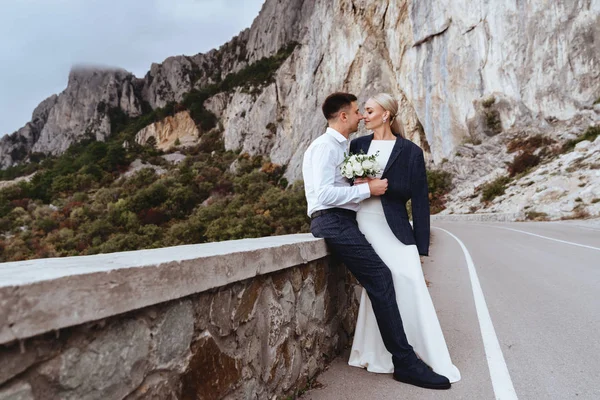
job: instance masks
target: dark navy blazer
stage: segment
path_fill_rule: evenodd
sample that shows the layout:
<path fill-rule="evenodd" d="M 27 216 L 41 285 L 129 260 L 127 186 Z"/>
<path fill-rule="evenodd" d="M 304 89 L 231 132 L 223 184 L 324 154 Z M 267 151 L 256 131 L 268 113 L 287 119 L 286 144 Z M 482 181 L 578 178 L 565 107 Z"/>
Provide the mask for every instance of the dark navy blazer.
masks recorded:
<path fill-rule="evenodd" d="M 430 213 L 425 163 L 422 149 L 412 142 L 398 135 L 389 159 L 383 171 L 382 179 L 388 178 L 388 191 L 380 197 L 386 219 L 392 231 L 401 242 L 407 245 L 416 244 L 420 255 L 428 255 L 430 231 Z M 358 154 L 362 152 L 367 153 L 374 135 L 371 134 L 354 139 L 350 144 L 350 152 Z M 410 225 L 406 205 L 408 199 L 412 200 L 413 229 Z"/>

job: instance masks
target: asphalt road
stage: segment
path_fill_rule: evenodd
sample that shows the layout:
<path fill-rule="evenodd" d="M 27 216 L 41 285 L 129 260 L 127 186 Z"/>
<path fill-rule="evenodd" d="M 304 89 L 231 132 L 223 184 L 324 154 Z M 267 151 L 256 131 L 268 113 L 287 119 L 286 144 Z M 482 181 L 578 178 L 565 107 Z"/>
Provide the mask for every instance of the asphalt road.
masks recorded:
<path fill-rule="evenodd" d="M 430 283 L 430 290 L 453 361 L 462 373 L 462 380 L 447 391 L 426 390 L 395 382 L 389 374 L 375 374 L 346 364 L 347 354 L 337 358 L 317 380 L 324 387 L 308 391 L 302 398 L 311 400 L 346 399 L 600 399 L 600 225 L 582 222 L 500 223 L 438 222 L 433 223 L 431 256 L 423 259 L 425 276 Z"/>

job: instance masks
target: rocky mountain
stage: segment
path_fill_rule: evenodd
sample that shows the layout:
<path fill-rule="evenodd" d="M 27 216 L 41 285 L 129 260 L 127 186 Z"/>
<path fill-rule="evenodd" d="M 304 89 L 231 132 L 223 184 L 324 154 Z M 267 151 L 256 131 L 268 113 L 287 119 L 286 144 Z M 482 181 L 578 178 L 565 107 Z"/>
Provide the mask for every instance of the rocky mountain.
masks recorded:
<path fill-rule="evenodd" d="M 302 155 L 308 144 L 324 131 L 325 123 L 320 113 L 320 104 L 329 92 L 343 90 L 357 93 L 361 102 L 380 90 L 393 93 L 402 103 L 402 119 L 409 137 L 424 148 L 433 162 L 463 163 L 456 155 L 458 148 L 468 142 L 493 146 L 492 138 L 507 132 L 543 133 L 558 139 L 570 130 L 581 131 L 600 120 L 592 105 L 600 93 L 600 0 L 558 0 L 550 3 L 542 0 L 510 0 L 502 2 L 455 0 L 387 0 L 374 2 L 365 0 L 267 0 L 252 25 L 222 47 L 204 54 L 170 57 L 160 64 L 154 64 L 141 80 L 123 70 L 73 69 L 65 91 L 42 102 L 26 126 L 0 140 L 0 166 L 6 167 L 25 160 L 31 152 L 58 154 L 80 138 L 91 136 L 101 141 L 111 133 L 111 110 L 118 109 L 132 117 L 182 99 L 191 89 L 200 89 L 269 56 L 293 42 L 300 43 L 276 71 L 271 83 L 250 89 L 239 87 L 216 94 L 206 100 L 205 107 L 218 117 L 226 147 L 269 156 L 274 163 L 287 165 L 286 177 L 291 181 L 299 178 Z M 463 174 L 487 174 L 506 153 L 494 146 L 499 155 L 478 166 L 480 172 L 463 167 Z"/>

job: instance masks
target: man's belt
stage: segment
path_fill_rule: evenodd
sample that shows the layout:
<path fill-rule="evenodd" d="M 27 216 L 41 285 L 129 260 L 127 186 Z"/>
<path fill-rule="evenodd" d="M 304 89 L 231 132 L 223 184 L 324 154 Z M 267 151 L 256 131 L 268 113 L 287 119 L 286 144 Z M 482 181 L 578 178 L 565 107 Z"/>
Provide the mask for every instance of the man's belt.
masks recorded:
<path fill-rule="evenodd" d="M 346 214 L 347 215 L 353 218 L 357 217 L 356 216 L 356 212 L 354 211 L 342 208 L 329 208 L 331 209 L 318 210 L 311 214 L 311 219 L 313 219 L 325 214 L 330 213 Z"/>

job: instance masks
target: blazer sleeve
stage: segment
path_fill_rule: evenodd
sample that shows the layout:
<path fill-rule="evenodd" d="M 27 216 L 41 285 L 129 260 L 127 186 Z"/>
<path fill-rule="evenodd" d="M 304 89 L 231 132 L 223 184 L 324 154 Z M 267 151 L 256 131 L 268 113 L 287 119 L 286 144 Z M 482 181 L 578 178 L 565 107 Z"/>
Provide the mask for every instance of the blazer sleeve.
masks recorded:
<path fill-rule="evenodd" d="M 411 171 L 411 198 L 413 222 L 413 228 L 416 244 L 420 255 L 427 256 L 429 251 L 430 227 L 430 213 L 427 178 L 423 152 L 419 149 L 413 161 Z"/>

